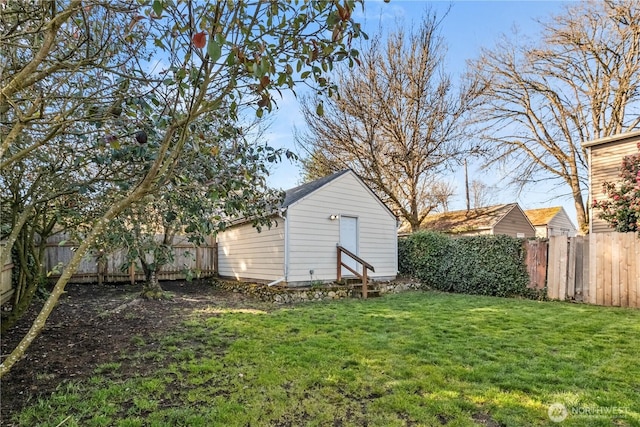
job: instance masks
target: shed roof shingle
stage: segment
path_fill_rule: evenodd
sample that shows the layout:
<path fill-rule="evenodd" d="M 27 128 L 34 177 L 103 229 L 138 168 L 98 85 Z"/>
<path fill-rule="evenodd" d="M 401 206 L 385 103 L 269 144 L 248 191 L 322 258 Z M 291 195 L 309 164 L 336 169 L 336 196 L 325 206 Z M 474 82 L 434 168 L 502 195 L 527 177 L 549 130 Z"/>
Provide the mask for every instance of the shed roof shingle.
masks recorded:
<path fill-rule="evenodd" d="M 299 186 L 289 189 L 285 191 L 285 198 L 282 204 L 282 208 L 287 208 L 292 204 L 305 197 L 328 183 L 350 171 L 350 169 L 345 169 L 327 176 Z"/>
<path fill-rule="evenodd" d="M 478 230 L 484 230 L 491 229 L 518 204 L 512 203 L 465 210 L 453 211 L 429 215 L 425 219 L 421 228 L 451 233 L 460 233 Z"/>
<path fill-rule="evenodd" d="M 562 207 L 558 206 L 556 207 L 552 207 L 536 209 L 525 210 L 524 212 L 533 226 L 540 226 L 549 224 L 554 217 L 559 213 Z"/>

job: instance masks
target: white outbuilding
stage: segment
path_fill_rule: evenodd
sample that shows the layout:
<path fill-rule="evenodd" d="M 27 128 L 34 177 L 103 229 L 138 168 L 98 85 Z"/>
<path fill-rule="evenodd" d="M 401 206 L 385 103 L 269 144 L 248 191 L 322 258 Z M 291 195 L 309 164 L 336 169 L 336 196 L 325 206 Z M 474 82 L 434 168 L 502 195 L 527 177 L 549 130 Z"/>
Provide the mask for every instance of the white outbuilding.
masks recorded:
<path fill-rule="evenodd" d="M 286 191 L 286 196 L 279 210 L 274 216 L 274 223 L 271 228 L 263 227 L 260 233 L 249 221 L 231 226 L 218 235 L 218 270 L 220 277 L 293 286 L 298 286 L 336 281 L 338 273 L 338 246 L 342 247 L 373 267 L 374 271 L 368 271 L 368 278 L 375 280 L 394 280 L 397 273 L 397 217 L 352 170 L 347 169 Z M 344 251 L 341 255 L 343 261 L 362 274 L 362 265 L 354 262 Z M 342 278 L 354 275 L 343 266 L 341 270 Z"/>

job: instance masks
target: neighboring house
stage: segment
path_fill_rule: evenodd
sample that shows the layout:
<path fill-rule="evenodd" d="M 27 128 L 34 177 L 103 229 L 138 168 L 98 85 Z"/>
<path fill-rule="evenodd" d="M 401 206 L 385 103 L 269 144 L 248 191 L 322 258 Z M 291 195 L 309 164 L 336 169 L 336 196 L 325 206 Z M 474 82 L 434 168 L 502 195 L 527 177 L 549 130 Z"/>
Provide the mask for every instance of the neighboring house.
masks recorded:
<path fill-rule="evenodd" d="M 615 182 L 620 180 L 619 174 L 622 161 L 625 156 L 637 153 L 639 149 L 637 145 L 640 140 L 640 131 L 634 131 L 595 140 L 583 143 L 582 146 L 587 149 L 588 153 L 589 175 L 589 210 L 590 224 L 589 229 L 590 233 L 609 232 L 613 230 L 608 223 L 598 218 L 598 210 L 591 207 L 594 200 L 600 200 L 607 197 L 602 188 L 605 182 Z"/>
<path fill-rule="evenodd" d="M 517 203 L 513 203 L 472 209 L 446 212 L 426 216 L 421 229 L 438 231 L 454 235 L 496 235 L 501 234 L 524 238 L 534 238 L 536 232 L 533 226 Z"/>
<path fill-rule="evenodd" d="M 218 268 L 220 276 L 243 280 L 284 283 L 291 286 L 306 285 L 317 281 L 329 282 L 337 279 L 337 244 L 341 245 L 375 267 L 375 273 L 369 272 L 369 277 L 375 280 L 390 280 L 395 278 L 397 273 L 397 218 L 352 170 L 344 170 L 331 175 L 286 191 L 286 197 L 278 213 L 273 218 L 275 223 L 271 228 L 263 227 L 260 233 L 248 222 L 236 224 L 218 235 Z"/>
<path fill-rule="evenodd" d="M 525 210 L 524 212 L 527 217 L 536 230 L 536 237 L 543 238 L 547 238 L 553 236 L 562 236 L 575 237 L 578 231 L 562 206 Z"/>

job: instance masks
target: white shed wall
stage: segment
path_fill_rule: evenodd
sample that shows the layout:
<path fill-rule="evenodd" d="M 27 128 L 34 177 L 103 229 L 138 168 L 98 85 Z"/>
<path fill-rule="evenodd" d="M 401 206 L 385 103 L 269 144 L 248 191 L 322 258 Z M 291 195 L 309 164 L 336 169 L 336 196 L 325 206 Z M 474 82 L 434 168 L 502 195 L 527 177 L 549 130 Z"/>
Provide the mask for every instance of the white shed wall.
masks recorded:
<path fill-rule="evenodd" d="M 284 248 L 285 225 L 283 219 L 277 219 L 277 227 L 273 224 L 271 228 L 263 227 L 260 233 L 249 223 L 233 227 L 222 233 L 218 234 L 218 265 L 219 275 L 223 277 L 229 277 L 237 279 L 249 279 L 265 281 L 273 281 L 285 276 L 284 267 L 285 263 Z"/>
<path fill-rule="evenodd" d="M 346 173 L 290 206 L 287 211 L 288 233 L 289 270 L 287 280 L 291 284 L 318 280 L 327 281 L 336 280 L 336 245 L 339 241 L 340 220 L 330 220 L 331 214 L 358 217 L 358 255 L 377 270 L 370 277 L 381 279 L 395 278 L 397 271 L 397 238 L 396 219 L 369 190 L 351 173 Z M 312 276 L 310 270 L 315 271 Z"/>

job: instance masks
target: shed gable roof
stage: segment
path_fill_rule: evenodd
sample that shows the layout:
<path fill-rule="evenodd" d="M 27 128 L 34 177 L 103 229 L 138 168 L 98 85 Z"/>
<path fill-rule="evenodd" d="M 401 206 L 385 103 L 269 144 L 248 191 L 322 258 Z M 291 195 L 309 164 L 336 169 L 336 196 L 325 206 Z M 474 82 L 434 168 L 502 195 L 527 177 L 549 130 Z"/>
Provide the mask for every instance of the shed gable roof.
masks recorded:
<path fill-rule="evenodd" d="M 468 211 L 464 210 L 453 211 L 429 215 L 425 219 L 421 228 L 437 231 L 452 233 L 461 233 L 480 230 L 488 230 L 492 229 L 512 210 L 517 207 L 517 203 L 512 203 L 472 209 Z"/>
<path fill-rule="evenodd" d="M 541 226 L 549 224 L 557 214 L 561 211 L 562 207 L 558 206 L 556 207 L 552 207 L 536 209 L 525 210 L 524 212 L 527 217 L 531 223 L 535 226 Z"/>
<path fill-rule="evenodd" d="M 286 209 L 308 196 L 346 174 L 350 173 L 362 187 L 367 192 L 379 203 L 381 207 L 387 211 L 390 216 L 397 220 L 396 216 L 393 212 L 368 185 L 351 169 L 345 169 L 319 179 L 285 191 L 285 198 L 281 206 L 282 209 Z"/>
<path fill-rule="evenodd" d="M 286 208 L 324 186 L 339 177 L 350 171 L 349 169 L 344 169 L 346 170 L 339 171 L 332 174 L 305 184 L 289 189 L 285 191 L 285 198 L 282 204 L 282 208 Z"/>

